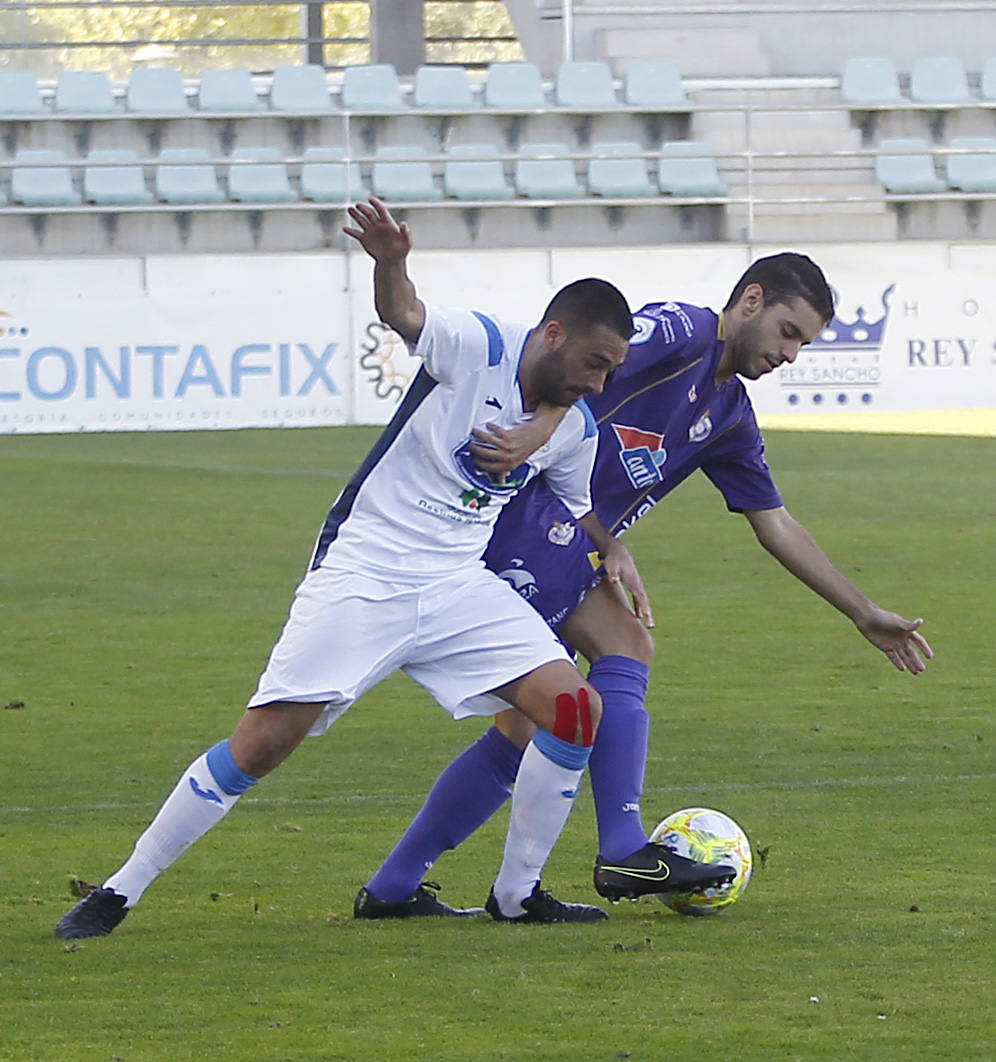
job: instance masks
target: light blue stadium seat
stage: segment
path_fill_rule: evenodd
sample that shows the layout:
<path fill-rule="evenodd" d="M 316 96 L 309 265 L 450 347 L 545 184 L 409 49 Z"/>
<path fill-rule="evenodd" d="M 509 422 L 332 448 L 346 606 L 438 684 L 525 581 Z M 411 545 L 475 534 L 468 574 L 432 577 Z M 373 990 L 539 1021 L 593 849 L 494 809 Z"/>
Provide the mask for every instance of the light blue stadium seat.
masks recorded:
<path fill-rule="evenodd" d="M 21 149 L 15 155 L 15 165 L 11 177 L 11 200 L 29 206 L 56 206 L 75 205 L 81 202 L 81 195 L 74 187 L 66 153 L 60 149 Z M 43 165 L 60 163 L 64 165 Z"/>
<path fill-rule="evenodd" d="M 345 150 L 340 147 L 329 147 L 313 146 L 305 150 L 300 175 L 301 198 L 317 202 L 346 204 L 366 198 L 367 192 L 363 185 L 358 164 L 345 162 Z"/>
<path fill-rule="evenodd" d="M 119 204 L 124 205 L 138 205 L 152 202 L 155 198 L 147 187 L 142 167 L 138 162 L 138 153 L 131 149 L 116 148 L 112 149 L 93 149 L 88 156 L 83 178 L 83 195 L 85 200 L 101 205 Z"/>
<path fill-rule="evenodd" d="M 663 111 L 688 109 L 692 104 L 685 94 L 679 69 L 675 63 L 665 60 L 638 60 L 630 64 L 624 83 L 624 102 L 630 106 L 649 107 Z"/>
<path fill-rule="evenodd" d="M 585 108 L 595 111 L 610 109 L 618 104 L 611 72 L 607 63 L 599 60 L 586 61 L 571 60 L 561 63 L 555 80 L 554 99 L 560 107 Z"/>
<path fill-rule="evenodd" d="M 444 168 L 443 182 L 445 195 L 462 200 L 507 200 L 515 197 L 514 191 L 506 179 L 502 162 L 497 156 L 497 148 L 491 144 L 451 145 Z"/>
<path fill-rule="evenodd" d="M 853 106 L 868 105 L 886 105 L 902 102 L 898 73 L 892 59 L 888 57 L 878 57 L 856 57 L 848 59 L 844 65 L 841 78 L 841 96 L 844 102 Z"/>
<path fill-rule="evenodd" d="M 189 109 L 182 76 L 178 69 L 171 67 L 137 67 L 131 72 L 126 95 L 126 108 L 129 112 L 159 116 L 164 115 L 180 115 L 188 113 Z"/>
<path fill-rule="evenodd" d="M 290 186 L 284 155 L 278 147 L 242 147 L 232 151 L 231 158 L 232 162 L 228 171 L 228 190 L 230 199 L 243 202 L 270 203 L 289 202 L 297 199 L 296 191 Z"/>
<path fill-rule="evenodd" d="M 398 110 L 404 107 L 397 75 L 395 68 L 390 62 L 360 66 L 347 67 L 344 72 L 341 95 L 341 102 L 344 109 L 365 111 L 378 110 Z"/>
<path fill-rule="evenodd" d="M 279 111 L 297 113 L 316 113 L 332 111 L 332 106 L 324 67 L 313 64 L 306 65 L 281 65 L 274 69 L 269 101 L 271 109 Z"/>
<path fill-rule="evenodd" d="M 430 164 L 425 158 L 425 149 L 414 146 L 382 146 L 377 149 L 371 177 L 373 194 L 390 202 L 435 200 L 442 198 L 442 192 L 434 183 Z"/>
<path fill-rule="evenodd" d="M 555 199 L 568 199 L 584 197 L 584 190 L 578 181 L 573 160 L 563 157 L 570 152 L 567 145 L 561 142 L 536 143 L 523 143 L 519 149 L 519 157 L 515 165 L 515 185 L 519 194 L 528 198 Z"/>
<path fill-rule="evenodd" d="M 509 62 L 507 63 L 494 63 L 489 66 L 484 95 L 485 106 L 509 110 L 525 110 L 546 107 L 546 100 L 539 69 L 535 64 L 528 62 Z"/>
<path fill-rule="evenodd" d="M 910 85 L 910 97 L 912 101 L 933 104 L 967 103 L 972 100 L 963 63 L 959 58 L 951 56 L 920 56 L 914 62 L 911 70 Z"/>
<path fill-rule="evenodd" d="M 54 112 L 81 115 L 103 115 L 119 113 L 120 108 L 115 99 L 110 81 L 106 73 L 101 71 L 79 70 L 63 70 L 58 77 L 54 100 Z"/>
<path fill-rule="evenodd" d="M 996 101 L 996 55 L 987 59 L 983 67 L 980 80 L 980 96 L 982 100 L 989 101 Z"/>
<path fill-rule="evenodd" d="M 680 197 L 721 197 L 728 195 L 728 189 L 719 177 L 717 165 L 710 145 L 700 141 L 672 141 L 663 143 L 657 169 L 658 184 L 661 192 Z"/>
<path fill-rule="evenodd" d="M 227 69 L 209 68 L 202 72 L 199 85 L 198 98 L 198 108 L 202 111 L 215 113 L 220 112 L 253 112 L 261 110 L 263 105 L 258 97 L 249 70 L 240 68 Z"/>
<path fill-rule="evenodd" d="M 155 178 L 157 198 L 174 205 L 224 202 L 225 196 L 218 183 L 215 167 L 208 161 L 211 157 L 207 149 L 198 147 L 163 148 L 160 153 Z"/>
<path fill-rule="evenodd" d="M 619 142 L 596 142 L 591 145 L 591 151 L 595 154 L 610 156 L 605 158 L 592 158 L 589 163 L 588 174 L 588 188 L 592 195 L 616 198 L 654 197 L 659 192 L 649 180 L 645 158 L 640 157 L 641 146 L 638 142 L 623 141 Z"/>
<path fill-rule="evenodd" d="M 0 206 L 6 205 L 7 201 L 7 196 L 5 191 L 0 187 Z"/>
<path fill-rule="evenodd" d="M 969 151 L 980 150 L 987 153 L 956 155 L 945 155 L 947 184 L 952 189 L 965 192 L 996 192 L 996 137 L 955 137 L 948 144 L 949 148 Z"/>
<path fill-rule="evenodd" d="M 420 108 L 438 110 L 470 110 L 480 106 L 480 101 L 474 96 L 465 67 L 450 67 L 423 65 L 416 72 L 413 94 L 415 107 Z"/>
<path fill-rule="evenodd" d="M 887 138 L 880 141 L 877 147 L 876 166 L 876 178 L 886 191 L 895 194 L 915 194 L 943 192 L 947 186 L 937 176 L 934 163 L 927 140 L 920 137 L 904 137 L 900 138 Z"/>
<path fill-rule="evenodd" d="M 0 70 L 0 114 L 9 115 L 37 115 L 47 113 L 38 86 L 36 76 L 28 71 Z"/>

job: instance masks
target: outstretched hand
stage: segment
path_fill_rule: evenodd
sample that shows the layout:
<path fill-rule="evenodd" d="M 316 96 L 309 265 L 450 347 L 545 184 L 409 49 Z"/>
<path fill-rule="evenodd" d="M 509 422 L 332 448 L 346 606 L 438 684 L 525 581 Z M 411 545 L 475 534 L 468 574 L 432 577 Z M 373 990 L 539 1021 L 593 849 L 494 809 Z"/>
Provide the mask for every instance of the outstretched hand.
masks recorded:
<path fill-rule="evenodd" d="M 343 232 L 357 240 L 374 260 L 383 264 L 403 261 L 412 250 L 412 236 L 407 223 L 396 221 L 383 203 L 374 196 L 369 201 L 348 207 L 347 212 L 356 226 L 343 226 Z"/>
<path fill-rule="evenodd" d="M 876 606 L 869 615 L 857 624 L 860 631 L 871 643 L 884 652 L 898 670 L 907 671 L 915 675 L 922 673 L 926 668 L 926 660 L 933 659 L 934 652 L 919 630 L 924 620 L 919 618 L 910 622 L 897 614 L 881 609 Z"/>

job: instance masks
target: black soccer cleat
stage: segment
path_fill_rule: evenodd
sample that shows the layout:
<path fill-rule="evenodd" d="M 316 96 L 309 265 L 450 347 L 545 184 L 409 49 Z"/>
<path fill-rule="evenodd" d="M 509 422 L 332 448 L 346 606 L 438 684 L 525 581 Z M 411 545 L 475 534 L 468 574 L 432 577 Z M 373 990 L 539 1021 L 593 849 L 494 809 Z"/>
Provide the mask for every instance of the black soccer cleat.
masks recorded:
<path fill-rule="evenodd" d="M 687 858 L 662 845 L 648 842 L 645 846 L 617 863 L 610 863 L 600 857 L 596 861 L 593 874 L 595 890 L 603 897 L 615 903 L 623 898 L 635 899 L 645 894 L 700 891 L 707 888 L 718 887 L 734 879 L 736 872 L 732 866 L 704 864 Z"/>
<path fill-rule="evenodd" d="M 498 922 L 543 924 L 595 922 L 606 919 L 608 913 L 596 906 L 579 903 L 571 903 L 558 900 L 549 892 L 541 889 L 538 881 L 530 896 L 521 902 L 526 913 L 516 916 L 507 916 L 501 911 L 492 889 L 486 904 L 486 911 Z"/>
<path fill-rule="evenodd" d="M 96 888 L 59 920 L 54 935 L 63 940 L 81 939 L 109 934 L 127 916 L 126 897 L 110 889 Z"/>
<path fill-rule="evenodd" d="M 391 903 L 378 900 L 365 886 L 359 890 L 354 902 L 354 919 L 383 919 L 433 916 L 442 917 L 467 917 L 485 914 L 484 908 L 455 908 L 440 901 L 435 894 L 441 887 L 435 882 L 423 882 L 411 896 L 403 900 Z"/>

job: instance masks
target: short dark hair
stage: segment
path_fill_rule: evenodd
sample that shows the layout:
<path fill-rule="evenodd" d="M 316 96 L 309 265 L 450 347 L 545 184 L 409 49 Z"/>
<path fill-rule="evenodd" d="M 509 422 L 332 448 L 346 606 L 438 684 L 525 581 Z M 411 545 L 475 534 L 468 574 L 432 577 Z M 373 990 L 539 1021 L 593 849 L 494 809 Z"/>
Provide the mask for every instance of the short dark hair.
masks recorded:
<path fill-rule="evenodd" d="M 736 284 L 724 309 L 729 309 L 735 305 L 750 284 L 759 284 L 764 291 L 764 305 L 789 302 L 795 298 L 802 298 L 811 305 L 826 324 L 834 317 L 834 296 L 821 269 L 807 255 L 791 252 L 782 253 L 760 258 L 753 262 Z"/>
<path fill-rule="evenodd" d="M 560 289 L 548 305 L 540 323 L 545 324 L 554 320 L 560 321 L 568 332 L 589 331 L 598 326 L 604 326 L 628 341 L 633 333 L 632 312 L 622 292 L 609 282 L 595 278 L 586 278 L 571 283 Z"/>

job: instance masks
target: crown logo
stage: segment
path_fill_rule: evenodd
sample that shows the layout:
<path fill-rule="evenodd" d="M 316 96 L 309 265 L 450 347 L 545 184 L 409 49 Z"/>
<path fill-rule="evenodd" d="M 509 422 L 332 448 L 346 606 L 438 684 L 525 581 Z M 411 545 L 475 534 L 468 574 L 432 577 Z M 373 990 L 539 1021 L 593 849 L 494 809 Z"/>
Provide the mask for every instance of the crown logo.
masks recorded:
<path fill-rule="evenodd" d="M 891 284 L 882 294 L 881 299 L 883 314 L 877 321 L 868 321 L 864 306 L 859 306 L 854 320 L 850 322 L 845 321 L 835 315 L 831 321 L 810 344 L 810 349 L 841 351 L 877 351 L 881 348 L 885 327 L 888 319 L 890 299 L 896 284 Z"/>

